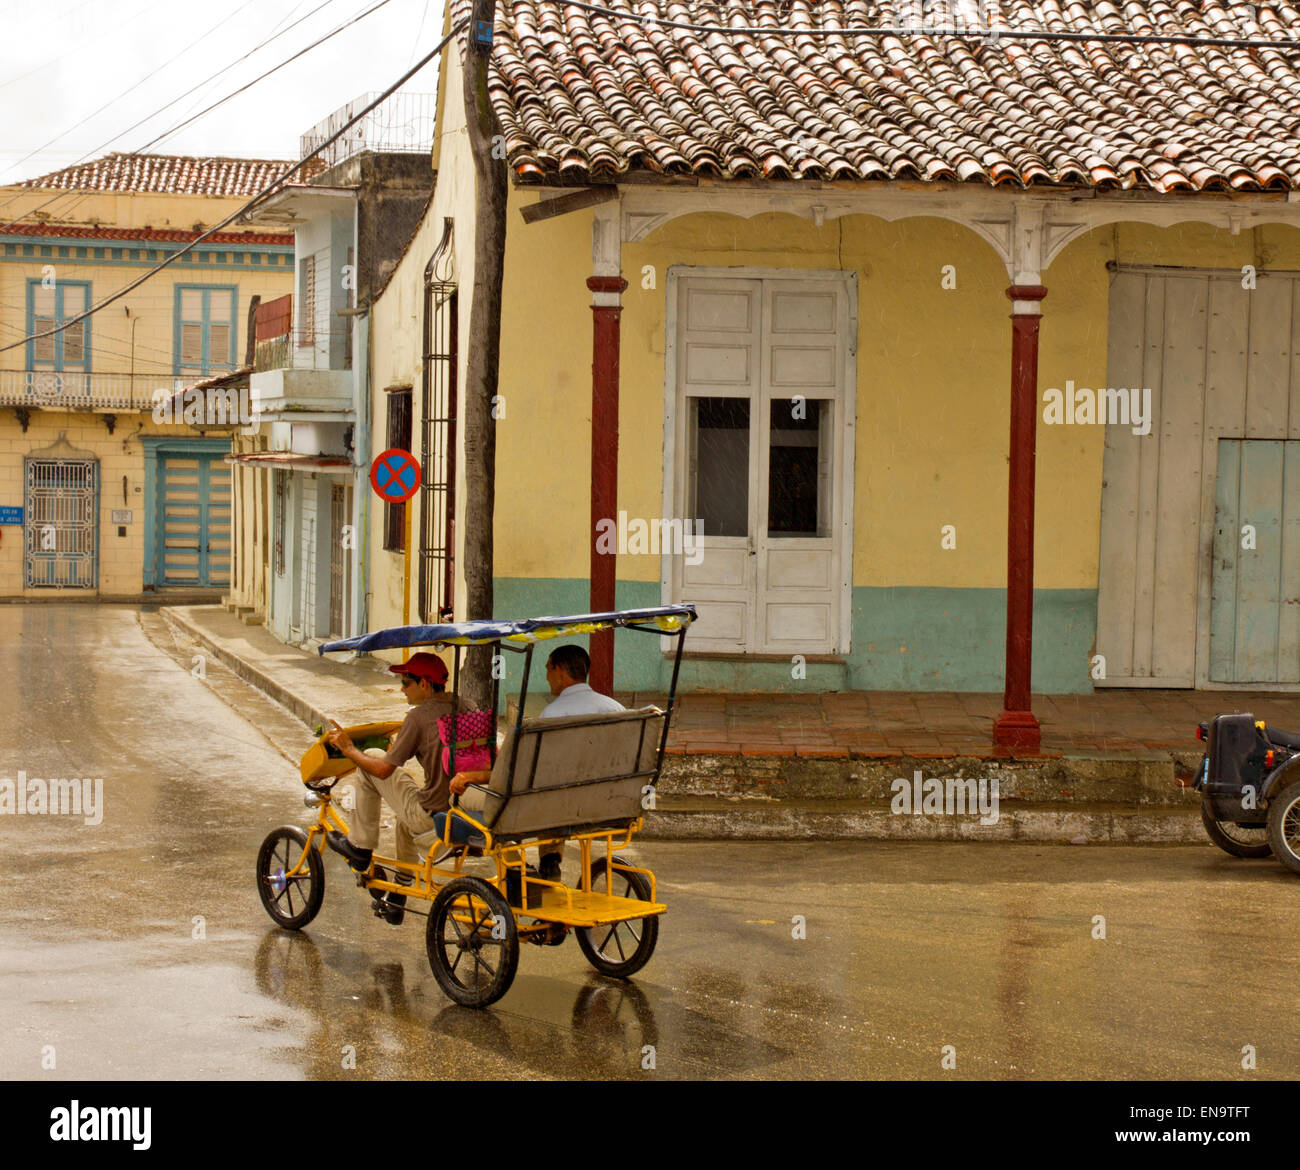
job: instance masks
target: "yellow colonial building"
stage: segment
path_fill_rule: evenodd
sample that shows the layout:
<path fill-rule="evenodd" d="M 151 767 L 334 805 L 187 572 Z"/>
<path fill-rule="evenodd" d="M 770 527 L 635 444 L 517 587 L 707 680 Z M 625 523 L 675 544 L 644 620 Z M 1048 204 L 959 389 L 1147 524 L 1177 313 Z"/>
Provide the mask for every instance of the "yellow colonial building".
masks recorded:
<path fill-rule="evenodd" d="M 193 399 L 173 399 L 184 388 L 240 369 L 248 356 L 248 321 L 252 304 L 291 292 L 294 280 L 292 234 L 243 225 L 208 236 L 170 265 L 83 321 L 75 319 L 182 250 L 274 181 L 291 164 L 269 160 L 114 154 L 0 189 L 0 596 L 42 597 L 71 594 L 128 599 L 165 591 L 219 592 L 230 578 L 230 435 L 237 426 L 249 423 L 247 391 L 231 393 L 216 412 L 197 411 Z"/>
<path fill-rule="evenodd" d="M 462 23 L 441 64 L 434 200 L 372 316 L 373 435 L 401 419 L 426 472 L 405 538 L 389 506 L 371 497 L 371 529 L 395 538 L 371 547 L 370 628 L 423 620 L 508 617 L 687 601 L 698 604 L 682 685 L 706 690 L 1006 690 L 995 738 L 1008 746 L 1038 742 L 1029 694 L 1119 687 L 1300 688 L 1300 157 L 1290 133 L 1300 74 L 1290 63 L 1263 77 L 1247 49 L 1146 46 L 1100 64 L 1063 42 L 1000 42 L 938 32 L 849 36 L 860 6 L 836 2 L 757 6 L 730 0 L 708 8 L 727 34 L 687 29 L 679 5 L 610 0 L 618 21 L 544 1 L 498 8 L 487 69 L 501 155 L 510 176 L 496 429 L 494 615 L 464 611 L 465 448 L 455 391 L 472 356 L 469 315 L 477 203 L 461 88 L 470 39 Z M 620 656 L 602 682 L 626 691 L 663 689 L 670 666 L 648 638 Z M 1071 33 L 1142 26 L 1142 11 L 1087 4 L 1050 17 Z M 1049 23 L 1032 0 L 1012 0 L 1008 28 Z M 907 6 L 885 5 L 879 23 L 903 26 Z M 451 0 L 448 24 L 468 20 L 468 0 Z M 1188 35 L 1228 35 L 1192 17 Z M 1294 13 L 1275 32 L 1300 34 Z"/>

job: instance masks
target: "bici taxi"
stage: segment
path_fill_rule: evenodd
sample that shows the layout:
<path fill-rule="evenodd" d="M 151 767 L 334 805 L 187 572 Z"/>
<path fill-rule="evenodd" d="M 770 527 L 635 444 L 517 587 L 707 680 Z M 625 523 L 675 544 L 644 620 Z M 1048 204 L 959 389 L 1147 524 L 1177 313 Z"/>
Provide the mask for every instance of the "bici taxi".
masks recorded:
<path fill-rule="evenodd" d="M 668 908 L 657 900 L 655 874 L 619 856 L 640 829 L 662 770 L 686 633 L 697 615 L 693 605 L 684 604 L 635 610 L 511 621 L 486 620 L 389 628 L 320 646 L 321 654 L 421 647 L 451 648 L 453 657 L 447 774 L 458 772 L 456 754 L 485 753 L 490 775 L 469 812 L 455 798 L 442 830 L 415 839 L 424 859 L 412 864 L 375 853 L 366 872 L 348 871 L 369 894 L 379 915 L 387 892 L 407 894 L 406 912 L 425 916 L 427 957 L 439 985 L 455 1003 L 483 1008 L 508 992 L 516 972 L 520 940 L 539 945 L 560 945 L 572 932 L 589 964 L 604 975 L 624 979 L 644 967 L 656 947 L 659 917 Z M 666 707 L 544 719 L 524 716 L 534 649 L 540 641 L 622 629 L 676 641 Z M 278 926 L 299 931 L 320 913 L 325 891 L 324 843 L 328 831 L 348 832 L 334 789 L 356 766 L 326 745 L 324 734 L 303 755 L 299 772 L 317 819 L 306 829 L 287 824 L 268 833 L 258 853 L 256 880 L 263 907 Z M 465 648 L 486 646 L 523 655 L 517 710 L 498 744 L 501 682 L 495 669 L 490 713 L 460 712 L 460 673 Z M 567 842 L 578 847 L 580 872 L 575 886 L 541 878 L 525 859 L 525 849 Z M 387 721 L 345 728 L 354 742 L 386 746 L 401 724 Z"/>

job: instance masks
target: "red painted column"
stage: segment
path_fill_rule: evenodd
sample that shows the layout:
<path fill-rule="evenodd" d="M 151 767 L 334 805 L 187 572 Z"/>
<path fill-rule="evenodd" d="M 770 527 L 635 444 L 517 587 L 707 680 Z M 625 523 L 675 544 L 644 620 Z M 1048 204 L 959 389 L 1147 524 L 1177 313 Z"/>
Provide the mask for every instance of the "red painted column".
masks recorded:
<path fill-rule="evenodd" d="M 617 300 L 628 284 L 619 276 L 591 276 L 586 283 L 593 295 L 592 431 L 591 446 L 590 611 L 599 613 L 615 609 L 616 551 L 598 552 L 599 521 L 606 518 L 617 523 L 618 432 L 620 328 L 621 307 Z M 607 695 L 612 693 L 614 651 L 612 630 L 590 636 L 591 671 L 588 681 L 594 690 Z"/>
<path fill-rule="evenodd" d="M 994 724 L 994 744 L 1037 751 L 1041 740 L 1040 726 L 1031 709 L 1033 571 L 1038 339 L 1041 316 L 1037 305 L 1048 294 L 1045 287 L 1037 285 L 1013 285 L 1005 291 L 1013 302 L 1011 382 L 1006 645 L 1004 707 Z"/>

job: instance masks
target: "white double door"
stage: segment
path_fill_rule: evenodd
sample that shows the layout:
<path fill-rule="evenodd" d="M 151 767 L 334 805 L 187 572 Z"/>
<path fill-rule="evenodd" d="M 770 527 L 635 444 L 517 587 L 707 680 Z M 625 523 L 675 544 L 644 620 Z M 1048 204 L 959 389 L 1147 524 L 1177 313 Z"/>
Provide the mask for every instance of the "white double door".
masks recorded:
<path fill-rule="evenodd" d="M 665 499 L 677 517 L 694 521 L 703 532 L 687 555 L 665 558 L 663 584 L 670 597 L 697 603 L 700 617 L 688 641 L 692 652 L 822 655 L 848 651 L 851 568 L 851 498 L 854 419 L 853 369 L 856 316 L 854 273 L 780 275 L 741 270 L 735 275 L 683 268 L 672 272 L 669 367 L 670 405 Z"/>

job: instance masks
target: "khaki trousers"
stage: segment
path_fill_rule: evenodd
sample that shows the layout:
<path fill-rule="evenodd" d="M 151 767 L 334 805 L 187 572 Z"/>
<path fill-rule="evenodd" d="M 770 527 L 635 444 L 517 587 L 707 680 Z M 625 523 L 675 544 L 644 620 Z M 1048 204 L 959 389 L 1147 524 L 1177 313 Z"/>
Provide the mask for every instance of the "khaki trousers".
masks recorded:
<path fill-rule="evenodd" d="M 358 768 L 352 780 L 355 794 L 355 811 L 349 826 L 348 838 L 357 848 L 373 850 L 378 848 L 381 799 L 389 804 L 396 816 L 395 832 L 396 860 L 417 863 L 420 855 L 413 838 L 436 828 L 432 815 L 419 804 L 418 795 L 423 786 L 406 769 L 398 768 L 383 780 Z M 365 754 L 374 758 L 382 758 L 384 753 L 377 749 L 370 749 Z"/>

